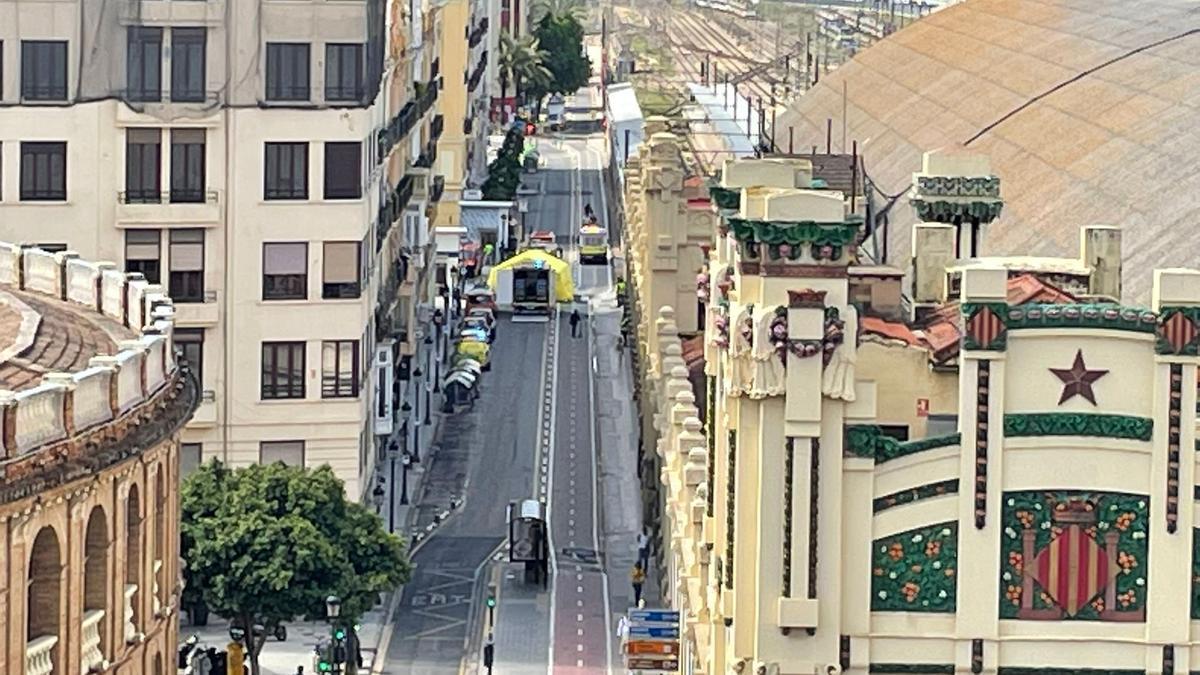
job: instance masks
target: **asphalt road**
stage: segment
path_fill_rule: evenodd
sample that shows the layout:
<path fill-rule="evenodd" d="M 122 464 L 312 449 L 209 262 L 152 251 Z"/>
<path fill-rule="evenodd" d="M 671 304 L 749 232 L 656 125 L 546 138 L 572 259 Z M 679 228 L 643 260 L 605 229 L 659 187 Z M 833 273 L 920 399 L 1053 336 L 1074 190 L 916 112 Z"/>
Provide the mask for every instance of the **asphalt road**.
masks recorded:
<path fill-rule="evenodd" d="M 484 374 L 481 394 L 473 410 L 444 420 L 443 438 L 424 482 L 418 525 L 423 527 L 455 499 L 463 499 L 462 504 L 418 550 L 413 559 L 415 571 L 392 618 L 395 628 L 387 653 L 383 672 L 392 675 L 458 675 L 468 637 L 472 606 L 479 601 L 475 573 L 506 537 L 505 510 L 508 503 L 531 495 L 538 413 L 538 390 L 530 381 L 539 374 L 545 349 L 545 324 L 515 324 L 502 318 L 493 350 L 491 371 Z"/>

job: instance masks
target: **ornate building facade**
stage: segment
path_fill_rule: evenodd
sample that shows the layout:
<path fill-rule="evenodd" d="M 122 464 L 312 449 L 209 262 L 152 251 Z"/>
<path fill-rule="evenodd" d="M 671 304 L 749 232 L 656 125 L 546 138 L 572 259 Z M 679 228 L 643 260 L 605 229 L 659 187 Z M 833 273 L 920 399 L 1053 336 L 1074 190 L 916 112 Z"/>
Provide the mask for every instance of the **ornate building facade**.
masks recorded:
<path fill-rule="evenodd" d="M 195 410 L 199 398 L 196 380 L 174 358 L 173 305 L 160 289 L 107 263 L 87 263 L 75 255 L 0 244 L 0 461 L 0 671 L 14 675 L 74 675 L 78 673 L 163 674 L 174 671 L 178 600 L 181 587 L 178 522 L 179 444 L 181 430 Z"/>
<path fill-rule="evenodd" d="M 685 615 L 682 668 L 689 673 L 997 673 L 1008 675 L 1185 673 L 1200 665 L 1192 640 L 1200 618 L 1197 517 L 1186 499 L 1197 473 L 1180 449 L 1194 447 L 1200 320 L 1200 271 L 1156 270 L 1152 308 L 1120 306 L 1120 229 L 1085 226 L 1079 260 L 981 257 L 981 234 L 1004 206 L 985 157 L 933 152 L 915 174 L 911 201 L 925 222 L 915 225 L 913 242 L 937 238 L 926 248 L 914 245 L 914 291 L 898 303 L 901 273 L 868 265 L 869 233 L 844 193 L 820 188 L 809 162 L 783 158 L 729 162 L 711 193 L 715 220 L 701 271 L 664 264 L 664 252 L 695 246 L 671 229 L 685 211 L 676 138 L 657 133 L 631 168 L 625 195 L 639 335 L 644 454 L 654 485 L 646 502 L 662 536 L 664 596 Z M 694 284 L 704 322 L 692 336 L 680 328 L 691 308 L 653 290 Z M 704 379 L 689 378 L 683 346 L 703 339 Z"/>

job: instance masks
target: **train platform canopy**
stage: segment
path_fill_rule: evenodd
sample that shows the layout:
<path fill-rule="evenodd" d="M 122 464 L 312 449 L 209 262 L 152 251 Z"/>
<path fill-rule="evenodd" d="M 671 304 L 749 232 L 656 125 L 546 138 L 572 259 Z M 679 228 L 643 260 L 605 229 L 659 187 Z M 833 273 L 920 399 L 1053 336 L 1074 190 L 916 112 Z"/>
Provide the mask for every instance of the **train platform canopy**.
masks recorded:
<path fill-rule="evenodd" d="M 612 123 L 616 123 L 643 120 L 643 114 L 634 89 L 630 86 L 622 84 L 608 86 L 608 95 L 609 118 Z"/>
<path fill-rule="evenodd" d="M 1149 302 L 1154 268 L 1196 265 L 1195 224 L 1200 217 L 1200 191 L 1194 189 L 1200 170 L 1200 135 L 1195 128 L 1200 109 L 1200 19 L 1195 0 L 971 0 L 946 7 L 900 30 L 858 53 L 776 116 L 776 136 L 786 140 L 792 127 L 796 148 L 825 147 L 830 135 L 833 152 L 850 153 L 855 140 L 879 210 L 888 209 L 887 248 L 907 258 L 915 216 L 906 195 L 926 151 L 960 147 L 989 157 L 992 173 L 1000 178 L 1004 211 L 984 232 L 983 255 L 1076 256 L 1081 224 L 1110 224 L 1122 227 L 1125 302 Z"/>
<path fill-rule="evenodd" d="M 574 299 L 575 289 L 569 263 L 557 257 L 539 249 L 529 249 L 492 267 L 488 275 L 488 286 L 495 292 L 497 285 L 499 270 L 510 269 L 529 264 L 536 264 L 540 263 L 549 269 L 555 278 L 555 288 L 556 302 L 569 302 Z"/>

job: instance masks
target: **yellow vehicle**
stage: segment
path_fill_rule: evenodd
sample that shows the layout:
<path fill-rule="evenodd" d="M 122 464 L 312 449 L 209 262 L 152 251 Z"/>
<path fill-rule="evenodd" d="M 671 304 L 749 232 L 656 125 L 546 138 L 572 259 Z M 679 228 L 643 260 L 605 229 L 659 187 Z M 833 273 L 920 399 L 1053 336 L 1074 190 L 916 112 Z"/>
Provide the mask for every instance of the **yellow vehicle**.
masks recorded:
<path fill-rule="evenodd" d="M 491 366 L 489 358 L 490 349 L 489 345 L 485 342 L 473 339 L 464 339 L 458 346 L 456 360 L 463 357 L 471 359 L 478 362 L 484 371 L 490 370 Z"/>
<path fill-rule="evenodd" d="M 588 223 L 582 226 L 580 230 L 579 245 L 580 262 L 586 264 L 590 263 L 601 264 L 606 264 L 608 259 L 608 238 L 606 229 L 597 225 Z"/>

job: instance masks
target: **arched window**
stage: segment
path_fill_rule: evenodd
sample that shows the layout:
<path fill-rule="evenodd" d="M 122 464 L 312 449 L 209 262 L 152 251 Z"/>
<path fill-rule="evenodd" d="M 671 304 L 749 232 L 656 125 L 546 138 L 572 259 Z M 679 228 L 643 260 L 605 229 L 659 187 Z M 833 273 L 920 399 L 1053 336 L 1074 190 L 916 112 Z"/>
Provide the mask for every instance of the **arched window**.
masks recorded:
<path fill-rule="evenodd" d="M 164 475 L 165 465 L 159 465 L 159 469 L 156 474 L 155 489 L 154 540 L 154 577 L 155 609 L 168 604 L 167 596 L 169 584 L 166 577 L 166 565 L 168 558 L 166 534 L 167 506 Z"/>
<path fill-rule="evenodd" d="M 126 503 L 126 511 L 125 604 L 125 637 L 127 641 L 134 639 L 141 628 L 142 620 L 139 607 L 142 588 L 141 521 L 139 487 L 135 484 L 130 487 Z"/>
<path fill-rule="evenodd" d="M 59 675 L 64 672 L 59 645 L 64 641 L 65 635 L 60 624 L 61 578 L 62 563 L 57 535 L 53 528 L 46 526 L 39 531 L 34 541 L 29 566 L 27 599 L 26 673 L 41 675 Z"/>
<path fill-rule="evenodd" d="M 100 505 L 92 509 L 87 522 L 84 546 L 84 574 L 82 639 L 80 644 L 81 660 L 84 669 L 102 664 L 106 654 L 112 653 L 107 626 L 111 616 L 108 599 L 108 566 L 109 546 L 108 527 L 104 510 Z"/>

